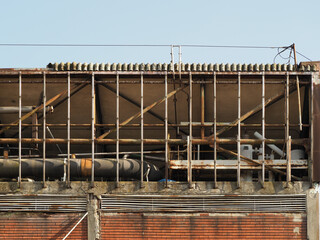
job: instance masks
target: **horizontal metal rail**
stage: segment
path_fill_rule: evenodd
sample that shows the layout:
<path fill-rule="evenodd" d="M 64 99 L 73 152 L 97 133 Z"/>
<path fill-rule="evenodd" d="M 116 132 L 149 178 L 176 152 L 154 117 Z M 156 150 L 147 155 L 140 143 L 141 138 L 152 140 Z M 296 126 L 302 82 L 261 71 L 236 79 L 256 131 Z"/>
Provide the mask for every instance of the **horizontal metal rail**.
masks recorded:
<path fill-rule="evenodd" d="M 291 195 L 243 195 L 239 196 L 233 195 L 189 196 L 163 196 L 159 195 L 155 196 L 143 196 L 107 195 L 103 195 L 102 200 L 102 210 L 108 212 L 140 212 L 144 211 L 159 212 L 306 212 L 306 196 L 303 194 Z"/>
<path fill-rule="evenodd" d="M 0 211 L 6 212 L 15 211 L 26 211 L 35 212 L 33 211 L 42 212 L 81 212 L 86 211 L 87 207 L 87 201 L 86 197 L 80 197 L 61 195 L 44 195 L 32 196 L 14 195 L 8 196 L 10 195 L 0 195 Z"/>
<path fill-rule="evenodd" d="M 164 144 L 166 143 L 166 139 L 143 139 L 143 143 L 151 145 Z M 93 140 L 89 139 L 80 139 L 74 138 L 69 140 L 71 144 L 91 144 Z M 45 142 L 49 144 L 66 144 L 68 141 L 68 139 L 54 138 L 56 139 L 46 139 Z M 141 144 L 141 139 L 119 139 L 120 144 L 130 144 L 134 145 L 137 144 Z M 105 145 L 111 144 L 115 144 L 117 140 L 115 139 L 94 139 L 95 143 Z M 0 138 L 0 145 L 5 143 L 10 144 L 20 143 L 18 138 Z M 241 139 L 240 142 L 242 144 L 261 144 L 263 140 L 257 139 Z M 234 139 L 224 139 L 220 138 L 216 140 L 217 144 L 236 144 L 238 140 Z M 43 139 L 29 138 L 21 138 L 22 143 L 33 143 L 38 144 L 43 142 Z M 168 139 L 168 143 L 171 145 L 183 145 L 187 143 L 187 141 L 182 139 Z M 205 145 L 211 144 L 213 142 L 206 139 L 192 139 L 192 144 L 196 144 Z M 265 139 L 265 144 L 285 144 L 285 139 Z M 303 145 L 309 143 L 309 139 L 292 139 L 292 145 Z"/>

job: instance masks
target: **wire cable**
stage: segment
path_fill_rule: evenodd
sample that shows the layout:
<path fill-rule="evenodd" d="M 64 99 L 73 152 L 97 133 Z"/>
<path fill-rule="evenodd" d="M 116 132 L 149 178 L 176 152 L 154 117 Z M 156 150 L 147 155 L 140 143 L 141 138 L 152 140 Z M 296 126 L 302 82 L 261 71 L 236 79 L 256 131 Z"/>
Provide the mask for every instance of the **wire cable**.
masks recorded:
<path fill-rule="evenodd" d="M 249 49 L 247 48 L 258 49 L 269 49 L 284 48 L 288 48 L 288 46 L 252 46 L 230 45 L 194 45 L 184 44 L 180 45 L 160 44 L 68 44 L 62 43 L 64 44 L 48 43 L 0 43 L 0 46 L 9 47 L 180 47 L 178 46 L 195 48 L 199 47 L 204 48 L 244 48 Z"/>

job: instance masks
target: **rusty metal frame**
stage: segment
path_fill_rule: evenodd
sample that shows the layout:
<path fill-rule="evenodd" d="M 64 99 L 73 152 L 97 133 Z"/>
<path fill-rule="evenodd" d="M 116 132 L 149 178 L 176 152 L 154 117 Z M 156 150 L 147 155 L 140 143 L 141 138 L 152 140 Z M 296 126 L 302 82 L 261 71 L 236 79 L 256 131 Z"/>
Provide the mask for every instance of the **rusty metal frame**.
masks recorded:
<path fill-rule="evenodd" d="M 216 140 L 217 136 L 217 93 L 216 89 L 217 85 L 216 83 L 217 81 L 216 77 L 216 73 L 214 73 L 213 85 L 214 93 L 213 91 L 214 105 L 214 186 L 212 187 L 217 188 L 217 138 Z"/>
<path fill-rule="evenodd" d="M 265 181 L 265 75 L 263 72 L 262 79 L 262 115 L 262 181 L 262 187 L 264 187 Z"/>
<path fill-rule="evenodd" d="M 120 135 L 120 129 L 119 125 L 120 117 L 120 105 L 119 92 L 120 88 L 119 83 L 119 73 L 117 73 L 116 78 L 116 163 L 116 187 L 119 187 L 120 175 L 120 164 L 119 155 L 119 151 L 120 145 L 119 147 L 120 141 L 119 143 Z"/>
<path fill-rule="evenodd" d="M 22 136 L 22 114 L 21 110 L 22 106 L 22 76 L 20 71 L 19 73 L 19 169 L 18 184 L 19 188 L 21 187 L 22 169 L 21 163 L 22 153 L 22 142 L 21 144 Z"/>
<path fill-rule="evenodd" d="M 141 187 L 143 187 L 144 175 L 144 145 L 143 141 L 144 137 L 144 111 L 143 113 L 144 107 L 144 92 L 143 73 L 141 73 L 141 81 L 140 88 L 141 86 L 140 93 L 141 97 L 140 102 L 140 109 L 141 113 L 140 120 L 140 124 L 141 124 L 140 129 L 141 143 L 140 148 L 141 154 L 140 152 L 141 165 L 141 169 L 140 167 L 141 173 Z"/>
<path fill-rule="evenodd" d="M 164 117 L 165 125 L 165 161 L 165 186 L 168 187 L 168 170 L 169 166 L 168 155 L 168 147 L 169 149 L 168 142 L 168 84 L 167 73 L 165 76 L 165 119 Z"/>
<path fill-rule="evenodd" d="M 91 126 L 91 155 L 92 153 L 91 160 L 91 187 L 94 187 L 94 174 L 95 156 L 95 76 L 93 71 L 92 75 L 91 86 Z"/>
<path fill-rule="evenodd" d="M 217 161 L 217 149 L 221 148 L 217 146 L 218 143 L 229 144 L 237 144 L 237 158 L 238 162 L 237 173 L 237 184 L 240 188 L 240 182 L 241 162 L 243 158 L 240 154 L 240 144 L 247 142 L 251 144 L 262 143 L 262 185 L 264 185 L 265 179 L 265 168 L 269 169 L 265 164 L 265 143 L 280 143 L 285 144 L 287 155 L 287 169 L 286 175 L 288 184 L 291 180 L 291 144 L 305 144 L 304 139 L 291 139 L 290 132 L 289 111 L 289 100 L 291 88 L 290 85 L 290 77 L 292 74 L 287 72 L 286 77 L 284 94 L 279 94 L 265 101 L 265 71 L 261 75 L 262 97 L 261 104 L 254 108 L 250 115 L 246 114 L 241 116 L 241 79 L 242 73 L 238 72 L 238 117 L 236 121 L 230 124 L 227 128 L 237 125 L 238 131 L 237 140 L 216 138 L 222 131 L 217 132 L 217 126 L 222 123 L 217 123 L 216 112 L 216 97 L 217 73 L 214 72 L 213 86 L 214 92 L 214 121 L 213 125 L 214 129 L 214 136 L 213 140 L 214 146 L 214 188 L 217 184 L 217 169 L 216 165 Z M 193 150 L 193 145 L 201 145 L 210 144 L 211 140 L 205 139 L 205 128 L 211 125 L 206 126 L 204 120 L 204 83 L 199 80 L 201 96 L 201 121 L 200 126 L 192 122 L 192 99 L 193 83 L 197 82 L 192 79 L 194 73 L 189 72 L 189 135 L 187 140 L 177 139 L 169 139 L 168 128 L 168 94 L 167 90 L 168 78 L 168 73 L 165 74 L 165 97 L 152 104 L 153 107 L 165 101 L 165 111 L 164 124 L 158 127 L 165 126 L 165 139 L 144 139 L 144 114 L 150 110 L 150 106 L 144 108 L 143 99 L 144 73 L 140 72 L 141 79 L 140 81 L 141 89 L 140 112 L 132 117 L 140 117 L 140 123 L 141 139 L 120 139 L 119 129 L 126 125 L 130 126 L 126 121 L 120 125 L 119 120 L 119 113 L 120 109 L 119 104 L 119 74 L 117 71 L 117 121 L 116 125 L 117 139 L 106 139 L 100 138 L 96 139 L 95 134 L 95 128 L 99 125 L 94 121 L 96 120 L 95 103 L 95 74 L 93 71 L 91 80 L 92 90 L 92 117 L 91 126 L 92 134 L 91 138 L 92 150 L 91 181 L 92 185 L 94 184 L 94 170 L 95 144 L 117 144 L 117 185 L 119 182 L 119 144 L 140 144 L 141 162 L 141 186 L 143 186 L 144 178 L 143 163 L 144 165 L 144 144 L 165 144 L 166 178 L 166 187 L 168 180 L 169 156 L 168 157 L 169 144 L 175 144 L 180 145 L 187 144 L 188 170 L 188 178 L 189 186 L 192 187 L 192 174 Z M 43 137 L 42 141 L 43 145 L 43 185 L 45 188 L 46 182 L 45 170 L 46 166 L 46 144 L 57 143 L 68 143 L 68 151 L 67 155 L 68 159 L 68 178 L 67 182 L 70 186 L 70 145 L 79 143 L 86 144 L 88 139 L 71 139 L 70 104 L 71 91 L 70 86 L 70 72 L 67 72 L 68 80 L 67 98 L 68 102 L 67 139 L 46 139 L 46 106 L 48 103 L 46 100 L 46 72 L 43 72 L 43 107 L 39 106 L 37 110 L 43 109 Z M 285 139 L 265 139 L 265 129 L 267 125 L 265 122 L 265 108 L 284 96 L 285 100 Z M 242 121 L 258 111 L 262 111 L 262 121 L 261 123 L 263 140 L 241 139 L 241 127 L 246 125 Z M 39 143 L 37 139 L 22 138 L 21 134 L 22 122 L 24 118 L 21 115 L 22 82 L 21 77 L 22 74 L 20 70 L 19 79 L 19 137 L 18 141 L 19 145 L 19 186 L 21 182 L 21 143 Z M 199 126 L 201 134 L 201 139 L 194 139 L 192 133 L 193 126 Z M 17 142 L 12 138 L 0 139 L 0 142 Z M 301 110 L 299 105 L 299 128 L 303 126 L 301 122 Z M 176 94 L 179 90 L 169 93 L 170 97 Z M 51 102 L 57 99 L 57 96 L 49 100 Z M 297 79 L 297 89 L 299 89 L 299 84 Z M 100 127 L 108 124 L 99 124 Z M 13 123 L 9 127 L 17 125 Z M 312 128 L 312 119 L 310 125 Z M 36 111 L 32 111 L 31 115 Z M 185 89 L 183 87 L 178 89 Z M 172 124 L 176 126 L 179 124 Z"/>
<path fill-rule="evenodd" d="M 46 75 L 44 71 L 43 76 L 43 111 L 43 187 L 46 187 L 46 175 L 45 171 L 46 165 L 46 107 L 45 109 L 46 103 Z"/>
<path fill-rule="evenodd" d="M 70 94 L 71 90 L 70 89 L 71 81 L 70 76 L 70 72 L 68 72 L 67 85 L 68 85 L 67 102 L 67 142 L 67 172 L 68 170 L 67 177 L 67 186 L 70 187 L 71 187 L 70 176 L 71 175 L 70 168 L 71 168 L 70 163 L 71 145 L 70 147 L 71 131 L 71 127 L 70 129 L 71 123 L 71 98 Z"/>
<path fill-rule="evenodd" d="M 286 180 L 287 182 L 287 186 L 291 181 L 291 147 L 290 132 L 289 119 L 290 113 L 289 96 L 289 84 L 290 76 L 288 72 L 287 72 L 286 76 L 285 89 L 286 96 L 285 97 L 285 131 L 286 149 L 287 168 Z"/>

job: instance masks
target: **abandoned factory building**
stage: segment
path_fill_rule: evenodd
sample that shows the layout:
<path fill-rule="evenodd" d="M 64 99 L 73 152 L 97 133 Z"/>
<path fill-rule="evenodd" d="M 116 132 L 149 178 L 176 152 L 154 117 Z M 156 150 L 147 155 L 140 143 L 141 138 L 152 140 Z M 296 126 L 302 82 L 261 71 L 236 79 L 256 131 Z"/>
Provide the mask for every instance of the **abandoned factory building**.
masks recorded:
<path fill-rule="evenodd" d="M 49 63 L 46 68 L 28 69 L 0 69 L 0 239 L 240 239 L 319 239 L 319 202 L 318 183 L 320 179 L 320 93 L 319 62 L 304 62 L 297 65 L 279 64 L 187 64 Z"/>

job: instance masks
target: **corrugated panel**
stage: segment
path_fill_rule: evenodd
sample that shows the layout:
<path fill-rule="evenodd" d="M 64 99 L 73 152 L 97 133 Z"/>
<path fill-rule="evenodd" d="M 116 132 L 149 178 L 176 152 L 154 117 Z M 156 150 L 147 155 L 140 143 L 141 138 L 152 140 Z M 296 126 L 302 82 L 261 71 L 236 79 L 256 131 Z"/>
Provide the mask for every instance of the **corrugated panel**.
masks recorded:
<path fill-rule="evenodd" d="M 303 193 L 296 195 L 248 195 L 230 196 L 221 195 L 199 196 L 173 196 L 149 195 L 143 196 L 139 195 L 135 196 L 125 195 L 104 195 L 102 198 L 102 210 L 106 211 L 121 212 L 197 212 L 302 212 L 306 211 L 306 197 Z"/>
<path fill-rule="evenodd" d="M 0 215 L 0 239 L 59 239 L 63 239 L 66 235 L 75 225 L 79 221 L 83 215 L 83 213 L 54 213 L 18 213 L 10 214 L 6 213 L 6 215 Z M 82 221 L 73 231 L 68 237 L 67 239 L 87 239 L 87 218 L 84 218 Z"/>
<path fill-rule="evenodd" d="M 262 213 L 240 214 L 148 214 L 124 213 L 122 214 L 103 214 L 101 218 L 101 239 L 213 239 L 217 240 L 222 239 L 250 239 L 254 240 L 261 239 L 307 239 L 307 233 L 306 218 L 305 214 Z"/>
<path fill-rule="evenodd" d="M 272 71 L 295 71 L 294 65 L 290 64 L 230 64 L 224 64 L 202 63 L 204 64 L 196 63 L 191 64 L 187 63 L 182 63 L 180 67 L 178 63 L 173 65 L 165 63 L 140 63 L 142 64 L 134 63 L 91 63 L 84 63 L 68 62 L 66 63 L 50 63 L 46 66 L 49 68 L 56 71 L 180 71 L 180 68 L 182 72 L 188 71 L 195 72 L 249 72 Z M 312 71 L 316 71 L 316 65 L 301 65 L 297 71 L 304 71 L 308 72 Z"/>
<path fill-rule="evenodd" d="M 29 211 L 52 212 L 81 212 L 86 211 L 87 203 L 86 197 L 79 197 L 64 195 L 38 195 L 34 196 L 14 195 L 0 195 L 0 211 Z"/>

